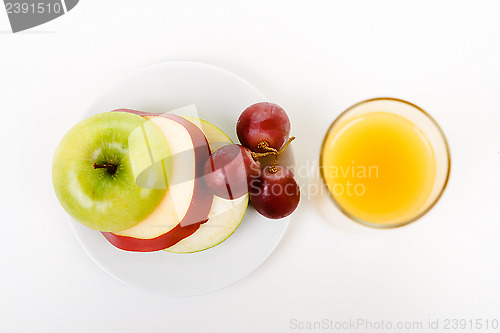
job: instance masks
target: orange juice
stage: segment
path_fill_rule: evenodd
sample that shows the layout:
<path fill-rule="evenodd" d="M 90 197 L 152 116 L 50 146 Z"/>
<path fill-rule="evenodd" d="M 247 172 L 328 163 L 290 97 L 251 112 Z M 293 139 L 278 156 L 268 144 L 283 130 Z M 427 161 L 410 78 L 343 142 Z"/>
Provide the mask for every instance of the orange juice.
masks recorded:
<path fill-rule="evenodd" d="M 404 117 L 388 112 L 370 112 L 340 123 L 328 133 L 322 149 L 321 172 L 326 185 L 330 193 L 342 210 L 355 219 L 378 226 L 391 226 L 412 218 L 420 213 L 431 195 L 436 175 L 436 160 L 432 147 L 425 136 L 414 123 Z"/>

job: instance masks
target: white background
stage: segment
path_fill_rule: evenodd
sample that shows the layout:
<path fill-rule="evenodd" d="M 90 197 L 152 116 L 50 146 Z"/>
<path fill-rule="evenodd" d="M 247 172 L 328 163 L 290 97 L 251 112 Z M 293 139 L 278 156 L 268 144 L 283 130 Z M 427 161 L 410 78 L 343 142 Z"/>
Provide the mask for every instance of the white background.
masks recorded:
<path fill-rule="evenodd" d="M 293 330 L 290 321 L 345 320 L 424 321 L 431 319 L 500 319 L 500 53 L 500 1 L 244 1 L 154 1 L 84 0 L 65 16 L 25 33 L 11 34 L 6 14 L 0 12 L 0 130 L 1 218 L 0 332 L 288 332 Z M 289 113 L 296 141 L 293 147 L 300 164 L 316 163 L 323 135 L 331 122 L 347 107 L 366 98 L 388 96 L 406 99 L 419 105 L 435 117 L 448 137 L 452 155 L 452 176 L 444 197 L 428 215 L 412 225 L 392 230 L 371 230 L 348 221 L 322 196 L 307 197 L 307 187 L 318 179 L 300 177 L 306 193 L 281 243 L 267 261 L 248 277 L 221 291 L 201 297 L 173 299 L 149 295 L 121 283 L 104 273 L 81 248 L 53 191 L 51 181 L 51 160 L 56 146 L 64 133 L 81 119 L 87 107 L 107 88 L 142 66 L 170 60 L 194 60 L 216 65 L 242 76 Z"/>

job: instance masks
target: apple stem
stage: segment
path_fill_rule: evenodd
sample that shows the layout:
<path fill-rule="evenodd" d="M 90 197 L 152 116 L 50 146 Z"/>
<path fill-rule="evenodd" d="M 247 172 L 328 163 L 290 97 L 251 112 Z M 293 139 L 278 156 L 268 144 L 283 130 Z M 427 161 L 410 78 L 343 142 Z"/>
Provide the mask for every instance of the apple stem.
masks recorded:
<path fill-rule="evenodd" d="M 115 174 L 117 169 L 117 165 L 115 164 L 100 164 L 94 163 L 93 166 L 94 169 L 106 169 L 109 174 L 111 175 Z"/>

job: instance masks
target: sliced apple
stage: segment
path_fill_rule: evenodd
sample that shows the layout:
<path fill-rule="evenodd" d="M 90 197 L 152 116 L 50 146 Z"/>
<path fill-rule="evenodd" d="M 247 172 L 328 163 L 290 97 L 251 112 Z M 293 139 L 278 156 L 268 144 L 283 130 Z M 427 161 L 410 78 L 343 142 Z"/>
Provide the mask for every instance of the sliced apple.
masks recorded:
<path fill-rule="evenodd" d="M 145 252 L 161 250 L 171 246 L 198 230 L 200 224 L 206 221 L 212 205 L 213 197 L 205 186 L 203 179 L 203 165 L 210 155 L 210 149 L 206 138 L 202 131 L 192 123 L 181 117 L 173 114 L 165 114 L 157 115 L 133 110 L 121 109 L 116 111 L 138 114 L 148 119 L 159 128 L 165 137 L 170 147 L 172 156 L 172 171 L 171 176 L 168 180 L 168 189 L 165 195 L 155 210 L 141 222 L 130 228 L 119 232 L 110 233 L 106 232 L 103 233 L 107 240 L 117 247 L 124 250 Z"/>
<path fill-rule="evenodd" d="M 218 245 L 231 236 L 238 227 L 243 219 L 248 205 L 248 194 L 234 200 L 228 200 L 214 196 L 212 207 L 207 222 L 201 224 L 198 230 L 189 236 L 184 238 L 174 245 L 164 250 L 173 253 L 190 253 L 202 251 Z"/>
<path fill-rule="evenodd" d="M 211 152 L 215 152 L 215 151 L 223 146 L 234 143 L 226 133 L 216 126 L 205 120 L 190 116 L 183 116 L 181 117 L 189 121 L 195 125 L 200 129 L 201 129 L 207 139 Z"/>
<path fill-rule="evenodd" d="M 189 253 L 202 251 L 217 245 L 225 240 L 237 229 L 241 222 L 247 209 L 248 201 L 248 194 L 247 194 L 235 200 L 228 200 L 215 196 L 214 197 L 211 209 L 208 217 L 208 221 L 200 225 L 198 230 L 191 235 L 179 241 L 179 242 L 164 250 L 173 253 Z M 210 146 L 213 151 L 225 145 L 232 143 L 231 139 L 221 130 L 215 126 L 205 121 L 195 118 L 189 117 L 185 117 L 203 130 L 208 140 Z"/>

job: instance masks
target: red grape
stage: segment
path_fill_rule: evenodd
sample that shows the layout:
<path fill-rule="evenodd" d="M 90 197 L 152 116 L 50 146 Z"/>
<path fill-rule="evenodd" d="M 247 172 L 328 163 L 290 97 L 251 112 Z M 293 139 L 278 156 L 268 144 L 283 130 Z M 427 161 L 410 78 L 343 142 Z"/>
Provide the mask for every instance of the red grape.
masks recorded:
<path fill-rule="evenodd" d="M 260 176 L 257 180 L 252 182 L 250 192 L 250 198 L 254 207 L 259 213 L 268 218 L 275 219 L 283 218 L 291 214 L 296 208 L 300 200 L 300 190 L 293 174 L 286 166 L 274 165 L 264 167 Z"/>
<path fill-rule="evenodd" d="M 245 109 L 239 118 L 236 126 L 237 134 L 241 144 L 255 152 L 265 151 L 259 148 L 259 143 L 266 141 L 269 147 L 279 150 L 288 139 L 290 131 L 290 122 L 285 110 L 276 104 L 265 102 L 261 102 L 252 105 Z"/>
<path fill-rule="evenodd" d="M 251 180 L 259 176 L 261 171 L 259 162 L 254 160 L 249 149 L 237 144 L 232 144 L 220 148 L 212 154 L 205 164 L 204 169 L 204 178 L 206 183 L 215 195 L 227 199 L 236 199 L 248 193 L 249 185 Z"/>

